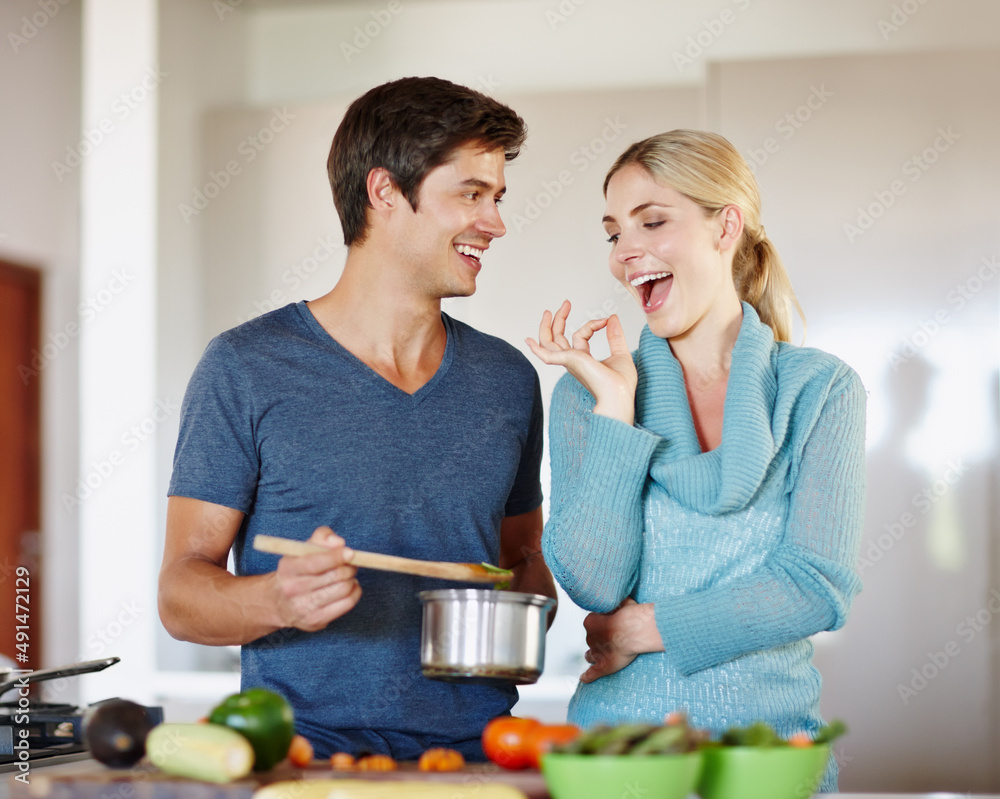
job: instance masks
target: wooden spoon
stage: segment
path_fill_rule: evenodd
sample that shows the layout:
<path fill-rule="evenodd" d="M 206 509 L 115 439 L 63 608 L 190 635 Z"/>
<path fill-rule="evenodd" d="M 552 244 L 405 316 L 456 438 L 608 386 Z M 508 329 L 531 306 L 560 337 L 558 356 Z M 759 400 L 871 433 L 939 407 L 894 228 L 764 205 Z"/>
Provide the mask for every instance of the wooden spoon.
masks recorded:
<path fill-rule="evenodd" d="M 406 558 L 357 550 L 353 550 L 354 554 L 350 563 L 358 567 L 466 582 L 476 582 L 493 583 L 510 580 L 513 574 L 508 570 L 492 570 L 481 564 L 469 563 L 437 562 Z M 253 544 L 255 550 L 274 554 L 297 556 L 327 551 L 326 547 L 301 541 L 266 535 L 256 535 Z"/>

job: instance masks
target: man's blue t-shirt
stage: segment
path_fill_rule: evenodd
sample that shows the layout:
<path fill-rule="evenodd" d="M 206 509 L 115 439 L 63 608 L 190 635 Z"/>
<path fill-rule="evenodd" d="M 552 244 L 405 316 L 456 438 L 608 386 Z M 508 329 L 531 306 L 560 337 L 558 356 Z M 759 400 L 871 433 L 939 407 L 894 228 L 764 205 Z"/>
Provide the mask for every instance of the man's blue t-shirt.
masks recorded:
<path fill-rule="evenodd" d="M 448 337 L 443 360 L 434 378 L 412 395 L 398 389 L 338 344 L 300 301 L 225 332 L 210 342 L 186 391 L 169 493 L 232 507 L 247 514 L 233 547 L 237 575 L 273 572 L 279 557 L 252 549 L 254 535 L 267 534 L 306 541 L 318 525 L 329 525 L 353 548 L 420 559 L 498 563 L 501 519 L 534 510 L 541 504 L 542 405 L 537 375 L 527 359 L 510 345 L 442 314 Z M 421 612 L 418 591 L 464 584 L 363 569 L 357 571 L 363 594 L 356 608 L 316 633 L 285 628 L 242 647 L 242 687 L 264 686 L 286 696 L 294 708 L 297 730 L 311 740 L 321 758 L 335 751 L 386 753 L 412 760 L 430 746 L 451 746 L 472 759 L 483 759 L 479 738 L 488 720 L 509 710 L 518 697 L 515 687 L 438 682 L 422 677 L 419 659 Z"/>

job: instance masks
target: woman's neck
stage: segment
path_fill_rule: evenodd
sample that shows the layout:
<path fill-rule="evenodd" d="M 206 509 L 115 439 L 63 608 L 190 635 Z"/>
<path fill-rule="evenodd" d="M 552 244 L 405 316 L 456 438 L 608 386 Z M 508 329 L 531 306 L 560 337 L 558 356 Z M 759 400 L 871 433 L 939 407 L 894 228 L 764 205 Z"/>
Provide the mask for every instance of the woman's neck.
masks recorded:
<path fill-rule="evenodd" d="M 722 322 L 709 325 L 707 319 L 683 336 L 669 340 L 671 348 L 683 371 L 686 392 L 696 433 L 703 453 L 712 450 L 721 445 L 724 416 L 724 410 L 733 351 L 742 322 L 742 306 L 737 302 L 739 313 L 734 313 L 731 309 Z"/>
<path fill-rule="evenodd" d="M 726 307 L 713 311 L 682 335 L 668 340 L 671 350 L 683 369 L 686 383 L 690 386 L 705 386 L 725 382 L 728 378 L 732 354 L 743 320 L 742 304 L 734 297 L 734 303 L 727 303 Z"/>

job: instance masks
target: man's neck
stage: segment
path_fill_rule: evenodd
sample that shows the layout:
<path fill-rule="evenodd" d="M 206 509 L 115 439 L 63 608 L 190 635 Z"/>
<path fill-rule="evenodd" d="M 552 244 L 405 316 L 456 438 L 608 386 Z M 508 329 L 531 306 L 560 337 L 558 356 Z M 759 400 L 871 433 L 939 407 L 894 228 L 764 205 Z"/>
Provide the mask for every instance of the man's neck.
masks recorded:
<path fill-rule="evenodd" d="M 441 364 L 447 341 L 438 298 L 422 296 L 407 281 L 398 279 L 373 253 L 350 252 L 341 278 L 329 293 L 308 303 L 308 307 L 326 332 L 342 346 L 391 383 L 407 393 L 413 393 L 432 378 Z"/>

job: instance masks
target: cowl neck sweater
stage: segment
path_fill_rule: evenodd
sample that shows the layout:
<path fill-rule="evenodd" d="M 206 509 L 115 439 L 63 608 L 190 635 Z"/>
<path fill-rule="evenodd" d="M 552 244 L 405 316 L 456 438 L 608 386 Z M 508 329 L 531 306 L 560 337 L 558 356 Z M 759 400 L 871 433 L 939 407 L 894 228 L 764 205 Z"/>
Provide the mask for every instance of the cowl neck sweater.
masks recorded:
<path fill-rule="evenodd" d="M 818 728 L 819 675 L 811 665 L 810 634 L 842 626 L 860 582 L 854 572 L 863 518 L 865 391 L 857 375 L 839 359 L 820 351 L 777 342 L 752 307 L 744 303 L 742 324 L 732 353 L 720 447 L 702 453 L 694 426 L 681 367 L 667 343 L 645 328 L 633 357 L 638 371 L 634 426 L 593 413 L 594 398 L 573 376 L 565 375 L 555 388 L 550 414 L 551 506 L 542 541 L 546 562 L 571 599 L 586 610 L 611 613 L 627 598 L 652 604 L 664 651 L 642 654 L 621 670 L 579 687 L 570 707 L 570 720 L 582 725 L 625 720 L 661 721 L 665 712 L 686 709 L 692 722 L 715 732 L 760 718 L 771 722 L 784 734 Z"/>
<path fill-rule="evenodd" d="M 745 508 L 758 491 L 779 452 L 789 436 L 793 414 L 799 410 L 797 421 L 805 433 L 813 424 L 830 386 L 812 385 L 812 413 L 802 414 L 802 393 L 821 367 L 831 365 L 815 351 L 788 347 L 783 360 L 797 360 L 790 370 L 783 370 L 780 388 L 778 381 L 779 351 L 788 345 L 776 345 L 771 329 L 760 321 L 755 308 L 743 302 L 743 319 L 733 351 L 724 411 L 722 442 L 716 449 L 702 453 L 685 388 L 682 368 L 666 340 L 657 337 L 647 326 L 642 331 L 635 359 L 639 376 L 636 394 L 636 419 L 641 426 L 663 440 L 654 455 L 648 475 L 687 508 L 709 514 L 721 514 Z M 804 359 L 798 356 L 804 352 L 812 357 Z"/>

